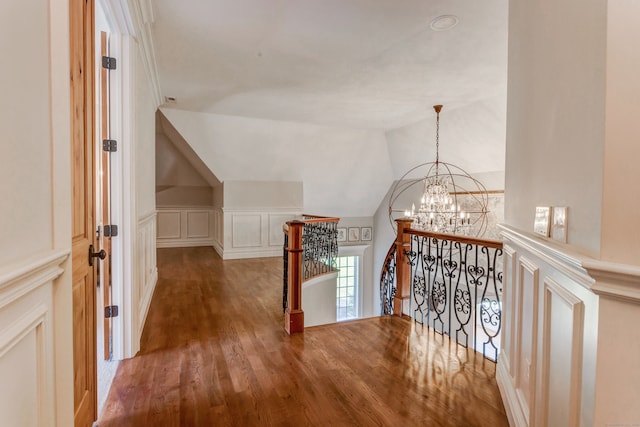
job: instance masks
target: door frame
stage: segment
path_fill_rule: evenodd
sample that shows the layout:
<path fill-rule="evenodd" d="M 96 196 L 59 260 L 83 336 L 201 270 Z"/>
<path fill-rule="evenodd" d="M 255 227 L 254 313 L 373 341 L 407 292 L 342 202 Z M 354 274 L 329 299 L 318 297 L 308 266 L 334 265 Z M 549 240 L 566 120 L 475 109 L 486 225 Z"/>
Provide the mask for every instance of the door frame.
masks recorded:
<path fill-rule="evenodd" d="M 132 40 L 131 14 L 126 1 L 116 0 L 95 0 L 102 7 L 110 29 L 109 38 L 110 55 L 116 58 L 117 68 L 109 73 L 110 97 L 110 137 L 118 142 L 118 151 L 111 156 L 111 223 L 118 225 L 119 235 L 111 241 L 112 257 L 112 304 L 119 306 L 119 316 L 112 318 L 112 360 L 120 360 L 134 356 L 138 350 L 139 343 L 134 342 L 136 336 L 133 330 L 132 290 L 136 281 L 133 262 L 135 229 L 135 184 L 133 180 L 133 126 L 134 106 L 132 94 L 134 93 L 134 78 L 135 44 Z"/>

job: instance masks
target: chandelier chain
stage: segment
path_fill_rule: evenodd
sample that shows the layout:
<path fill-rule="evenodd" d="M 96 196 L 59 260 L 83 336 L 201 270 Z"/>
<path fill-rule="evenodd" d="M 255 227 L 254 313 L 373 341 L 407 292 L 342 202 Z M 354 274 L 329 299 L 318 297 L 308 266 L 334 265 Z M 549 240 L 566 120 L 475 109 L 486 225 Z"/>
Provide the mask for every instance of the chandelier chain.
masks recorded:
<path fill-rule="evenodd" d="M 437 116 L 436 119 L 436 168 L 439 162 L 439 111 L 436 111 Z"/>

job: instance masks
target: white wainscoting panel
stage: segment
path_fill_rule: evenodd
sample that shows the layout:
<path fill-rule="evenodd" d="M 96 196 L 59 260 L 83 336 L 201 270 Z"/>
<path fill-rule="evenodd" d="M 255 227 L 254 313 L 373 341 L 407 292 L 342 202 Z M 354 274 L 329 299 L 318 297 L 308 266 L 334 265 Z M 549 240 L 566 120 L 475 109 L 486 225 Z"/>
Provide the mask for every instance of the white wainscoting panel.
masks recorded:
<path fill-rule="evenodd" d="M 537 344 L 539 281 L 539 268 L 526 258 L 520 257 L 518 264 L 519 271 L 516 292 L 517 296 L 516 315 L 517 320 L 515 341 L 516 349 L 516 358 L 512 361 L 516 366 L 516 391 L 525 420 L 528 425 L 534 425 L 531 420 L 534 416 L 535 404 L 533 397 L 535 393 L 535 374 L 537 362 Z"/>
<path fill-rule="evenodd" d="M 275 214 L 268 214 L 268 226 L 269 246 L 274 247 L 282 248 L 284 243 L 283 230 L 283 224 L 292 219 L 291 215 Z"/>
<path fill-rule="evenodd" d="M 138 321 L 135 330 L 137 334 L 137 342 L 139 342 L 157 280 L 158 276 L 156 254 L 156 213 L 154 212 L 139 218 L 137 226 L 137 271 L 138 285 L 137 299 L 138 303 L 137 308 L 137 317 Z"/>
<path fill-rule="evenodd" d="M 300 217 L 302 212 L 293 208 L 267 208 L 263 209 L 223 209 L 223 236 L 222 255 L 223 259 L 230 259 L 263 257 L 282 256 L 282 248 L 284 241 L 282 227 L 286 222 Z"/>
<path fill-rule="evenodd" d="M 0 424 L 10 426 L 30 426 L 52 425 L 55 418 L 54 357 L 54 335 L 53 296 L 55 281 L 63 272 L 61 266 L 69 256 L 68 251 L 51 250 L 33 257 L 13 263 L 0 269 Z"/>
<path fill-rule="evenodd" d="M 232 243 L 232 248 L 262 247 L 263 243 L 262 216 L 259 214 L 244 214 L 236 213 L 231 217 L 232 227 L 232 233 L 231 237 Z"/>
<path fill-rule="evenodd" d="M 181 239 L 181 210 L 158 210 L 158 240 Z"/>
<path fill-rule="evenodd" d="M 210 230 L 211 216 L 210 211 L 187 211 L 186 216 L 187 239 L 210 239 L 213 235 L 211 228 Z"/>
<path fill-rule="evenodd" d="M 214 241 L 213 246 L 217 253 L 222 257 L 224 252 L 223 248 L 224 246 L 224 214 L 222 208 L 215 208 L 213 212 Z"/>
<path fill-rule="evenodd" d="M 561 425 L 569 427 L 578 427 L 580 419 L 580 403 L 583 342 L 582 338 L 584 325 L 584 305 L 578 297 L 550 278 L 546 278 L 544 282 L 544 304 L 543 335 L 541 401 L 542 399 L 542 422 L 548 425 Z"/>
<path fill-rule="evenodd" d="M 215 240 L 215 233 L 218 228 L 217 221 L 217 216 L 213 208 L 193 207 L 175 207 L 170 208 L 157 208 L 157 248 L 178 247 L 209 246 L 214 246 Z"/>
<path fill-rule="evenodd" d="M 581 261 L 575 254 L 561 251 L 562 247 L 527 233 L 523 233 L 504 226 L 503 231 L 505 257 L 504 272 L 504 337 L 502 341 L 496 376 L 510 424 L 514 426 L 569 426 L 592 425 L 595 394 L 595 378 L 598 312 L 598 297 L 590 290 L 594 282 L 581 265 Z"/>
<path fill-rule="evenodd" d="M 503 286 L 503 304 L 502 323 L 503 327 L 502 336 L 502 348 L 509 349 L 510 351 L 509 355 L 503 359 L 506 365 L 505 368 L 509 374 L 511 382 L 515 385 L 515 380 L 516 374 L 514 370 L 515 365 L 508 362 L 516 360 L 515 350 L 516 346 L 514 346 L 516 329 L 516 309 L 517 296 L 516 289 L 509 289 Z M 503 245 L 504 261 L 504 266 L 503 273 L 505 282 L 518 283 L 518 277 L 514 276 L 517 272 L 515 263 L 516 259 L 516 251 L 507 244 Z"/>

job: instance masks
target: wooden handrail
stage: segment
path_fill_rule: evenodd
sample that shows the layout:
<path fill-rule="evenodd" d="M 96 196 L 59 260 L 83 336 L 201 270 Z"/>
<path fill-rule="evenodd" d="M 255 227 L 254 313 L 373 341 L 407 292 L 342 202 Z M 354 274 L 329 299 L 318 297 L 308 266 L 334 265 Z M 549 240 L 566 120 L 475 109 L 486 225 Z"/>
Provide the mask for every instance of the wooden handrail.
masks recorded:
<path fill-rule="evenodd" d="M 440 233 L 431 232 L 409 228 L 405 228 L 405 232 L 409 234 L 425 237 L 430 237 L 437 238 L 441 240 L 446 240 L 488 247 L 492 248 L 503 249 L 503 242 L 501 241 L 490 239 L 485 239 L 456 235 Z"/>
<path fill-rule="evenodd" d="M 314 215 L 302 214 L 303 218 L 302 221 L 306 223 L 311 223 L 330 222 L 339 222 L 340 218 L 334 217 L 327 217 Z"/>

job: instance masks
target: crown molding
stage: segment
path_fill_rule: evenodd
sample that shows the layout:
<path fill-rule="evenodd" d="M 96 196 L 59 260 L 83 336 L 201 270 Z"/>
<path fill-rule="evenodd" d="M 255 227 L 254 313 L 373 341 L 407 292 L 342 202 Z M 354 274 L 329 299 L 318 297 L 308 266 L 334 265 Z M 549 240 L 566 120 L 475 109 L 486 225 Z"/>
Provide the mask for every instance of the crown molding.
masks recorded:
<path fill-rule="evenodd" d="M 151 31 L 151 26 L 154 21 L 154 16 L 151 2 L 148 0 L 99 0 L 104 9 L 110 26 L 119 34 L 131 36 L 136 41 L 141 54 L 143 65 L 150 84 L 156 108 L 162 103 L 162 99 L 155 55 L 153 39 Z"/>

